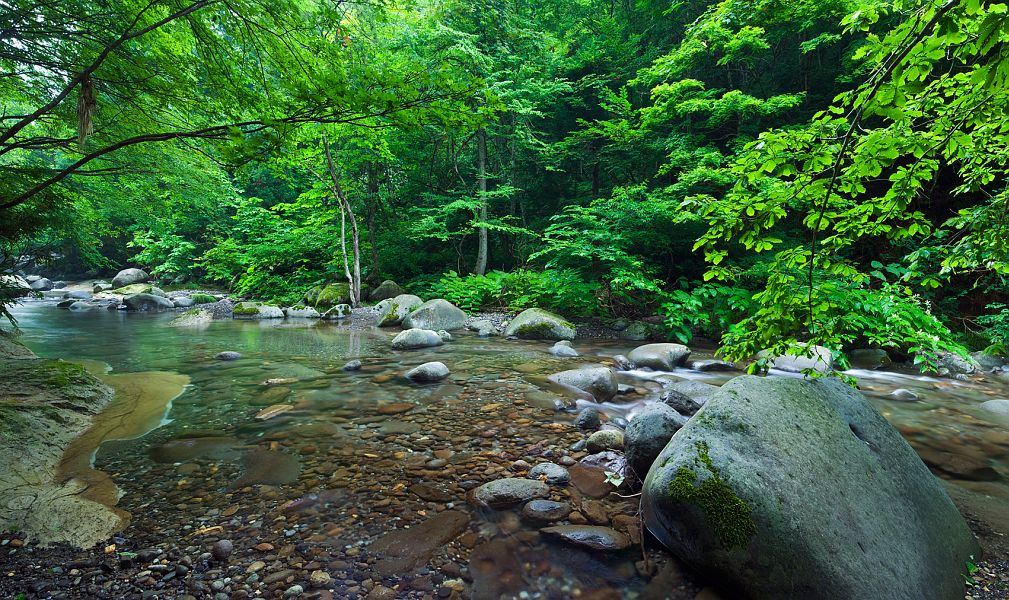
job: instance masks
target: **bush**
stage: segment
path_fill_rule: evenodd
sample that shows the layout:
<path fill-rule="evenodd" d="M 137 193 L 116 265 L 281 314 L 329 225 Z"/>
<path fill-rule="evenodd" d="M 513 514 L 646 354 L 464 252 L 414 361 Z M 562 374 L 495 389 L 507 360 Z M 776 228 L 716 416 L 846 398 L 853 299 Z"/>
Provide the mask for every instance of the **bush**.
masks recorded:
<path fill-rule="evenodd" d="M 1009 306 L 999 303 L 994 303 L 986 305 L 985 309 L 994 312 L 977 317 L 977 322 L 985 327 L 980 333 L 991 343 L 985 350 L 991 354 L 1006 355 L 1009 351 Z"/>
<path fill-rule="evenodd" d="M 438 277 L 430 276 L 416 278 L 407 285 L 408 290 L 424 298 L 441 297 L 468 311 L 503 309 L 518 311 L 535 307 L 543 308 L 570 316 L 591 316 L 603 313 L 599 298 L 599 287 L 595 284 L 584 281 L 576 271 L 565 269 L 554 269 L 543 271 L 519 270 L 510 273 L 492 271 L 483 276 L 471 275 L 461 276 L 453 270 Z"/>

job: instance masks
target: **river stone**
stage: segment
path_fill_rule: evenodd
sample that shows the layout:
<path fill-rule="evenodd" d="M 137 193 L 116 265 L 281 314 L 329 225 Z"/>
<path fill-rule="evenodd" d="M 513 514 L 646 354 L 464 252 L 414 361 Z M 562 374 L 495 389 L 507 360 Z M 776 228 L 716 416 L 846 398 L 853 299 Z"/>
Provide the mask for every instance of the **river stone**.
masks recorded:
<path fill-rule="evenodd" d="M 31 284 L 25 279 L 16 275 L 0 275 L 0 298 L 5 297 L 16 298 L 26 295 L 32 291 Z"/>
<path fill-rule="evenodd" d="M 653 462 L 676 432 L 686 424 L 688 419 L 666 404 L 655 403 L 647 406 L 632 418 L 624 433 L 624 454 L 629 464 L 640 480 L 644 478 Z"/>
<path fill-rule="evenodd" d="M 918 395 L 912 391 L 904 388 L 899 388 L 890 393 L 890 397 L 898 401 L 909 402 L 913 402 L 919 399 Z"/>
<path fill-rule="evenodd" d="M 980 404 L 980 407 L 985 410 L 998 415 L 1009 417 L 1009 400 L 1004 399 L 988 400 Z"/>
<path fill-rule="evenodd" d="M 258 319 L 277 319 L 285 317 L 283 311 L 277 306 L 261 304 L 256 302 L 241 302 L 234 307 L 233 312 L 233 318 L 241 320 Z"/>
<path fill-rule="evenodd" d="M 285 315 L 289 318 L 320 318 L 321 314 L 314 308 L 301 305 L 296 305 L 285 309 Z"/>
<path fill-rule="evenodd" d="M 515 317 L 507 326 L 504 331 L 505 337 L 516 337 L 521 339 L 540 340 L 575 340 L 576 332 L 575 326 L 558 315 L 539 308 L 532 308 L 524 311 Z"/>
<path fill-rule="evenodd" d="M 980 369 L 986 372 L 991 372 L 1001 368 L 1006 365 L 1006 358 L 1001 356 L 995 355 L 982 351 L 972 352 L 970 356 L 972 360 L 978 365 Z"/>
<path fill-rule="evenodd" d="M 690 362 L 690 368 L 697 371 L 704 372 L 715 372 L 734 371 L 739 370 L 735 363 L 714 359 L 696 361 Z"/>
<path fill-rule="evenodd" d="M 637 368 L 649 368 L 659 371 L 672 371 L 675 367 L 683 365 L 692 352 L 685 345 L 670 343 L 655 343 L 637 347 L 628 354 L 629 361 Z"/>
<path fill-rule="evenodd" d="M 484 319 L 479 319 L 469 323 L 466 328 L 477 333 L 478 337 L 487 337 L 496 336 L 498 333 L 496 327 L 490 320 Z"/>
<path fill-rule="evenodd" d="M 383 300 L 390 299 L 403 294 L 403 290 L 396 282 L 389 280 L 385 280 L 380 284 L 369 294 L 368 299 L 372 302 L 379 302 Z"/>
<path fill-rule="evenodd" d="M 579 352 L 572 347 L 570 341 L 563 340 L 555 343 L 548 351 L 551 354 L 558 358 L 573 357 L 579 357 Z"/>
<path fill-rule="evenodd" d="M 812 356 L 779 355 L 771 358 L 771 364 L 773 368 L 786 372 L 799 373 L 809 369 L 822 373 L 826 373 L 832 371 L 834 367 L 833 355 L 830 349 L 825 347 L 816 345 L 809 347 L 802 345 L 799 351 L 810 352 Z M 762 351 L 757 355 L 763 358 L 767 358 L 768 354 Z"/>
<path fill-rule="evenodd" d="M 93 295 L 91 292 L 85 291 L 76 290 L 64 294 L 64 298 L 68 299 L 83 300 L 87 300 L 91 299 Z"/>
<path fill-rule="evenodd" d="M 129 285 L 147 282 L 149 279 L 149 274 L 140 269 L 134 268 L 129 268 L 120 271 L 113 279 L 111 283 L 113 288 L 121 288 Z"/>
<path fill-rule="evenodd" d="M 377 325 L 380 327 L 386 327 L 400 325 L 413 309 L 421 305 L 424 302 L 417 296 L 409 294 L 401 294 L 391 299 L 381 301 L 375 306 L 378 312 L 377 319 Z"/>
<path fill-rule="evenodd" d="M 978 370 L 978 364 L 970 357 L 966 358 L 951 352 L 939 352 L 936 359 L 936 371 L 939 375 L 946 376 L 966 375 L 974 373 Z"/>
<path fill-rule="evenodd" d="M 71 300 L 63 300 L 57 303 L 56 307 L 60 309 L 68 309 L 74 304 L 79 301 Z"/>
<path fill-rule="evenodd" d="M 223 361 L 231 361 L 240 359 L 242 355 L 238 352 L 232 351 L 224 351 L 215 355 L 215 359 Z"/>
<path fill-rule="evenodd" d="M 469 524 L 470 517 L 466 512 L 455 510 L 446 510 L 420 523 L 407 528 L 390 531 L 369 546 L 369 551 L 379 558 L 374 568 L 378 575 L 403 577 L 410 574 L 416 569 L 426 564 L 436 551 L 444 547 L 462 533 Z"/>
<path fill-rule="evenodd" d="M 847 353 L 849 363 L 853 368 L 873 370 L 884 368 L 892 364 L 892 360 L 886 350 L 880 349 L 861 348 L 852 350 Z"/>
<path fill-rule="evenodd" d="M 42 278 L 30 283 L 30 288 L 35 291 L 47 291 L 52 290 L 54 286 L 52 281 L 46 278 Z"/>
<path fill-rule="evenodd" d="M 342 303 L 330 308 L 320 315 L 320 319 L 329 321 L 336 320 L 341 320 L 352 315 L 353 310 L 350 304 Z"/>
<path fill-rule="evenodd" d="M 391 345 L 393 350 L 409 350 L 440 346 L 444 344 L 443 340 L 435 331 L 415 328 L 402 331 L 393 338 Z"/>
<path fill-rule="evenodd" d="M 176 308 L 187 308 L 191 307 L 195 305 L 195 301 L 191 297 L 185 296 L 179 296 L 172 299 L 173 303 Z"/>
<path fill-rule="evenodd" d="M 962 599 L 965 592 L 961 572 L 968 557 L 980 555 L 978 545 L 941 485 L 900 435 L 861 394 L 835 379 L 741 376 L 727 383 L 673 438 L 650 468 L 641 497 L 644 519 L 649 531 L 683 561 L 755 599 L 801 598 L 805 599 L 876 598 L 883 589 L 890 598 Z"/>
<path fill-rule="evenodd" d="M 342 304 L 349 304 L 351 300 L 350 293 L 350 284 L 345 282 L 338 282 L 326 285 L 318 294 L 314 299 L 314 305 L 317 310 L 324 311 L 337 305 Z"/>
<path fill-rule="evenodd" d="M 300 463 L 297 457 L 285 452 L 261 449 L 257 449 L 247 452 L 242 459 L 243 473 L 232 485 L 232 489 L 238 489 L 245 486 L 257 484 L 276 485 L 282 485 L 296 482 L 300 473 Z"/>
<path fill-rule="evenodd" d="M 523 516 L 532 521 L 547 522 L 553 522 L 565 519 L 571 513 L 572 509 L 569 503 L 542 499 L 536 499 L 530 501 L 524 505 L 522 512 Z"/>
<path fill-rule="evenodd" d="M 169 299 L 159 296 L 147 293 L 141 293 L 125 297 L 123 302 L 129 311 L 144 312 L 159 312 L 174 309 L 174 303 Z"/>
<path fill-rule="evenodd" d="M 505 478 L 486 483 L 473 490 L 473 501 L 479 506 L 495 508 L 505 508 L 534 499 L 547 497 L 549 493 L 549 486 L 542 481 L 522 478 Z"/>
<path fill-rule="evenodd" d="M 684 393 L 673 389 L 666 389 L 660 397 L 660 401 L 681 415 L 692 416 L 705 404 L 707 397 L 692 398 Z"/>
<path fill-rule="evenodd" d="M 559 539 L 567 543 L 594 550 L 605 551 L 617 551 L 627 549 L 632 543 L 628 536 L 608 527 L 584 525 L 560 525 L 541 529 L 540 532 L 548 536 Z"/>
<path fill-rule="evenodd" d="M 566 485 L 570 480 L 570 476 L 566 468 L 554 463 L 546 462 L 538 464 L 528 471 L 527 477 L 531 479 L 541 479 L 552 485 Z"/>
<path fill-rule="evenodd" d="M 589 368 L 567 370 L 549 376 L 548 380 L 554 383 L 586 392 L 592 395 L 597 402 L 607 402 L 615 396 L 618 390 L 618 384 L 614 370 L 607 367 L 593 367 Z"/>
<path fill-rule="evenodd" d="M 360 370 L 362 367 L 362 361 L 357 359 L 353 359 L 355 360 L 348 361 L 342 368 L 343 371 L 351 372 Z"/>
<path fill-rule="evenodd" d="M 601 415 L 600 411 L 594 407 L 587 407 L 581 410 L 574 421 L 574 425 L 577 429 L 589 431 L 593 431 L 599 428 L 601 421 L 600 417 Z"/>
<path fill-rule="evenodd" d="M 77 300 L 78 301 L 73 301 L 71 305 L 67 307 L 70 311 L 79 312 L 84 312 L 98 310 L 103 307 L 100 305 L 89 302 Z"/>
<path fill-rule="evenodd" d="M 419 383 L 427 383 L 440 381 L 448 377 L 450 373 L 448 367 L 440 362 L 428 362 L 408 371 L 405 376 L 412 381 Z"/>
<path fill-rule="evenodd" d="M 444 299 L 433 299 L 416 306 L 403 320 L 402 324 L 405 329 L 418 328 L 423 329 L 451 331 L 464 328 L 467 318 L 466 314 L 460 309 Z"/>
<path fill-rule="evenodd" d="M 452 335 L 448 331 L 440 330 L 436 332 L 442 340 L 444 342 L 449 342 L 453 340 Z"/>
<path fill-rule="evenodd" d="M 586 441 L 586 449 L 592 453 L 597 453 L 609 450 L 622 450 L 625 442 L 625 437 L 622 431 L 615 429 L 605 429 L 592 433 Z"/>

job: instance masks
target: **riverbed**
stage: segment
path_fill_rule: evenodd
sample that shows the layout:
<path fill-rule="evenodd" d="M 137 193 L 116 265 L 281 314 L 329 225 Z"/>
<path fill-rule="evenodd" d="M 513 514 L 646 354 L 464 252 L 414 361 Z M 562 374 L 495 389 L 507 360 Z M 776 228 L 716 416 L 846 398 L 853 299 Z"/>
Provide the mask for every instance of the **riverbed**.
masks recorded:
<path fill-rule="evenodd" d="M 438 348 L 405 352 L 390 351 L 391 330 L 306 320 L 218 321 L 193 329 L 167 326 L 175 314 L 150 315 L 105 311 L 78 313 L 56 309 L 51 302 L 28 302 L 14 308 L 26 344 L 39 355 L 101 365 L 110 373 L 169 372 L 188 378 L 189 384 L 138 436 L 104 443 L 94 456 L 93 467 L 109 476 L 119 490 L 118 508 L 131 514 L 128 526 L 104 546 L 87 551 L 21 548 L 16 535 L 4 538 L 1 563 L 0 591 L 40 597 L 192 597 L 447 598 L 694 598 L 704 586 L 646 537 L 642 546 L 636 497 L 586 480 L 552 492 L 555 500 L 570 503 L 584 522 L 613 526 L 636 541 L 629 551 L 593 553 L 550 540 L 516 510 L 475 509 L 466 501 L 469 489 L 505 476 L 523 476 L 530 466 L 546 461 L 572 465 L 586 454 L 576 445 L 585 437 L 570 425 L 578 408 L 586 403 L 544 383 L 545 375 L 582 365 L 605 364 L 634 346 L 624 341 L 575 341 L 580 357 L 559 359 L 547 353 L 550 343 L 481 338 L 469 332 L 454 332 L 454 340 Z M 984 400 L 1009 398 L 1009 378 L 980 374 L 961 381 L 898 370 L 847 372 L 946 484 L 991 558 L 1009 557 L 1009 420 L 979 407 Z M 670 374 L 632 371 L 619 375 L 628 392 L 603 408 L 616 424 L 658 397 L 664 379 L 697 379 L 718 385 L 739 373 L 678 370 Z M 448 365 L 452 375 L 440 384 L 415 385 L 403 377 L 405 370 L 434 359 Z M 898 401 L 890 394 L 900 387 L 916 394 L 916 401 Z M 216 360 L 224 350 L 241 354 L 237 361 Z M 362 360 L 360 371 L 343 370 L 350 360 Z M 454 533 L 442 540 L 428 529 Z"/>

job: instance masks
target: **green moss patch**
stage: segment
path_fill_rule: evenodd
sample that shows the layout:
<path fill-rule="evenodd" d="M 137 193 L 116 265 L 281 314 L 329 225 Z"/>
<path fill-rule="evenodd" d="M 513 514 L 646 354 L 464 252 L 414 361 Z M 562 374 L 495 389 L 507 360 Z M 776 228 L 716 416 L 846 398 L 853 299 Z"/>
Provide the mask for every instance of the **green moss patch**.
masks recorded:
<path fill-rule="evenodd" d="M 734 491 L 725 481 L 714 466 L 708 454 L 708 445 L 702 442 L 698 444 L 698 458 L 711 475 L 697 486 L 697 473 L 687 467 L 679 467 L 675 478 L 669 483 L 669 492 L 671 497 L 679 501 L 692 504 L 701 509 L 709 526 L 722 544 L 727 548 L 746 548 L 756 532 L 756 524 L 752 516 L 752 509 Z"/>
<path fill-rule="evenodd" d="M 198 293 L 192 295 L 191 298 L 196 304 L 207 304 L 216 302 L 216 298 L 214 296 L 207 294 Z"/>

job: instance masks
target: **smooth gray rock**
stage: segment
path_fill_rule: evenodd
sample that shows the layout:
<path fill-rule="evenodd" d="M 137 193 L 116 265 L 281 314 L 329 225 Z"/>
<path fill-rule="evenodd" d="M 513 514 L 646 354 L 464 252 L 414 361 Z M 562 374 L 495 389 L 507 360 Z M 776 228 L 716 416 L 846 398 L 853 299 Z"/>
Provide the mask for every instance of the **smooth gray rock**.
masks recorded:
<path fill-rule="evenodd" d="M 46 278 L 42 278 L 30 283 L 30 288 L 35 291 L 47 291 L 52 290 L 54 286 L 52 281 Z"/>
<path fill-rule="evenodd" d="M 967 375 L 972 374 L 978 371 L 979 365 L 970 357 L 965 358 L 957 354 L 950 352 L 939 352 L 936 359 L 936 367 L 935 372 L 942 376 L 948 376 Z"/>
<path fill-rule="evenodd" d="M 444 342 L 449 342 L 453 340 L 452 335 L 448 331 L 440 330 L 436 332 L 442 340 Z"/>
<path fill-rule="evenodd" d="M 812 356 L 779 355 L 771 358 L 771 366 L 776 369 L 787 372 L 800 373 L 807 369 L 811 369 L 826 374 L 834 369 L 833 354 L 829 348 L 814 345 L 808 348 L 804 346 L 802 352 L 808 351 Z M 764 351 L 757 354 L 763 358 L 769 358 L 768 352 Z"/>
<path fill-rule="evenodd" d="M 681 344 L 669 343 L 656 343 L 640 346 L 631 351 L 626 358 L 637 368 L 648 368 L 659 371 L 672 371 L 675 367 L 683 365 L 691 353 L 690 349 Z"/>
<path fill-rule="evenodd" d="M 472 331 L 475 331 L 479 337 L 488 337 L 498 335 L 498 332 L 495 326 L 490 320 L 484 319 L 478 319 L 467 324 L 466 328 Z"/>
<path fill-rule="evenodd" d="M 348 362 L 342 367 L 342 370 L 348 372 L 359 371 L 362 367 L 362 361 L 356 359 Z"/>
<path fill-rule="evenodd" d="M 591 367 L 589 368 L 567 370 L 549 376 L 548 380 L 555 383 L 589 393 L 598 402 L 606 402 L 610 400 L 616 395 L 618 388 L 615 372 L 607 367 Z"/>
<path fill-rule="evenodd" d="M 739 369 L 734 363 L 715 359 L 710 359 L 708 360 L 694 361 L 689 364 L 691 369 L 703 372 L 713 372 L 738 371 Z"/>
<path fill-rule="evenodd" d="M 255 302 L 241 302 L 233 308 L 233 318 L 240 320 L 273 319 L 280 319 L 284 317 L 283 310 L 276 306 L 263 304 Z"/>
<path fill-rule="evenodd" d="M 98 310 L 102 308 L 101 305 L 92 303 L 86 301 L 76 300 L 67 308 L 71 311 L 78 312 L 85 312 Z"/>
<path fill-rule="evenodd" d="M 223 361 L 231 361 L 240 359 L 242 355 L 240 353 L 233 351 L 224 351 L 215 355 L 215 359 Z"/>
<path fill-rule="evenodd" d="M 337 320 L 341 320 L 351 316 L 353 310 L 350 304 L 340 303 L 326 310 L 320 315 L 320 319 L 330 321 Z"/>
<path fill-rule="evenodd" d="M 983 351 L 979 351 L 971 353 L 971 358 L 978 366 L 982 370 L 986 372 L 990 372 L 997 369 L 1000 369 L 1008 363 L 1006 357 L 990 354 Z"/>
<path fill-rule="evenodd" d="M 627 549 L 631 544 L 630 538 L 626 535 L 608 527 L 584 525 L 559 525 L 541 529 L 540 532 L 550 537 L 556 538 L 567 543 L 598 551 L 617 551 Z"/>
<path fill-rule="evenodd" d="M 1009 417 L 1009 400 L 1004 399 L 988 400 L 980 404 L 981 408 L 992 413 L 1007 417 Z"/>
<path fill-rule="evenodd" d="M 421 305 L 423 302 L 418 296 L 407 294 L 402 294 L 390 299 L 381 301 L 375 306 L 378 312 L 377 319 L 377 325 L 380 327 L 386 327 L 400 325 L 413 309 Z"/>
<path fill-rule="evenodd" d="M 191 297 L 185 296 L 179 296 L 172 299 L 173 303 L 176 308 L 187 308 L 191 307 L 195 305 L 195 301 Z"/>
<path fill-rule="evenodd" d="M 639 480 L 643 480 L 654 461 L 676 432 L 686 424 L 688 419 L 664 403 L 655 403 L 647 406 L 631 419 L 624 433 L 624 453 L 628 463 L 637 475 Z"/>
<path fill-rule="evenodd" d="M 423 329 L 408 329 L 397 334 L 393 339 L 391 344 L 393 350 L 409 350 L 440 346 L 444 344 L 442 338 L 434 331 Z"/>
<path fill-rule="evenodd" d="M 87 300 L 91 299 L 93 295 L 91 292 L 83 291 L 73 291 L 65 294 L 64 298 L 70 299 L 81 300 Z"/>
<path fill-rule="evenodd" d="M 434 299 L 423 303 L 412 310 L 403 320 L 403 327 L 407 329 L 414 328 L 450 331 L 465 328 L 467 317 L 463 311 L 446 300 L 442 299 Z"/>
<path fill-rule="evenodd" d="M 579 357 L 579 352 L 572 347 L 570 341 L 563 340 L 555 343 L 548 351 L 552 355 L 559 358 L 574 357 Z"/>
<path fill-rule="evenodd" d="M 531 479 L 542 479 L 552 485 L 566 485 L 570 480 L 570 476 L 567 469 L 560 465 L 554 463 L 547 462 L 536 465 L 528 471 L 527 477 Z"/>
<path fill-rule="evenodd" d="M 486 483 L 473 490 L 473 500 L 479 506 L 495 508 L 506 508 L 520 503 L 539 498 L 546 498 L 549 494 L 549 486 L 541 481 L 524 478 L 505 478 Z"/>
<path fill-rule="evenodd" d="M 674 389 L 666 389 L 660 397 L 660 402 L 680 414 L 688 416 L 694 415 L 704 404 L 707 398 L 703 397 L 694 398 Z"/>
<path fill-rule="evenodd" d="M 912 391 L 904 388 L 899 388 L 890 393 L 890 395 L 894 400 L 906 402 L 913 402 L 919 399 L 918 395 Z"/>
<path fill-rule="evenodd" d="M 385 280 L 374 289 L 370 294 L 368 298 L 371 302 L 379 302 L 384 300 L 391 299 L 404 293 L 402 289 L 396 282 L 389 280 Z"/>
<path fill-rule="evenodd" d="M 664 390 L 676 392 L 687 396 L 700 405 L 701 405 L 712 395 L 718 391 L 719 387 L 705 382 L 693 380 L 683 380 L 665 386 Z"/>
<path fill-rule="evenodd" d="M 877 598 L 883 589 L 887 598 L 958 600 L 964 597 L 964 562 L 980 552 L 974 537 L 939 482 L 904 439 L 861 394 L 837 380 L 742 376 L 727 383 L 672 439 L 654 463 L 646 478 L 642 499 L 643 516 L 649 531 L 686 563 L 756 599 L 800 598 L 814 600 Z"/>
<path fill-rule="evenodd" d="M 504 331 L 505 337 L 516 337 L 520 339 L 541 340 L 575 340 L 576 332 L 575 326 L 558 315 L 539 308 L 531 308 L 522 312 L 509 322 Z"/>
<path fill-rule="evenodd" d="M 129 268 L 120 271 L 113 279 L 111 283 L 113 288 L 120 288 L 129 285 L 146 282 L 150 279 L 148 273 L 140 269 L 134 268 Z"/>
<path fill-rule="evenodd" d="M 142 293 L 128 296 L 122 300 L 128 311 L 143 312 L 159 312 L 172 309 L 175 307 L 172 301 L 164 297 L 151 294 Z"/>
<path fill-rule="evenodd" d="M 881 349 L 863 348 L 859 348 L 847 352 L 847 356 L 849 363 L 853 368 L 873 370 L 887 367 L 892 364 L 892 360 L 886 350 Z"/>
<path fill-rule="evenodd" d="M 419 383 L 428 383 L 440 381 L 446 378 L 450 373 L 448 368 L 444 363 L 438 362 L 428 362 L 408 371 L 405 376 L 412 381 Z"/>

